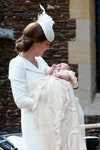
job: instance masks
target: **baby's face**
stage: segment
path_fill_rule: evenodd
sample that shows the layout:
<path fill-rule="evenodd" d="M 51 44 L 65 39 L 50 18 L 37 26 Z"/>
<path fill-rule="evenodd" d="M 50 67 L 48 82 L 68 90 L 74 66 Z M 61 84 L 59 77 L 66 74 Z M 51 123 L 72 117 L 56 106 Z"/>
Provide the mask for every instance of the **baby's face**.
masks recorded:
<path fill-rule="evenodd" d="M 62 70 L 70 70 L 69 64 L 68 66 L 66 63 L 61 63 L 57 65 L 57 69 Z"/>

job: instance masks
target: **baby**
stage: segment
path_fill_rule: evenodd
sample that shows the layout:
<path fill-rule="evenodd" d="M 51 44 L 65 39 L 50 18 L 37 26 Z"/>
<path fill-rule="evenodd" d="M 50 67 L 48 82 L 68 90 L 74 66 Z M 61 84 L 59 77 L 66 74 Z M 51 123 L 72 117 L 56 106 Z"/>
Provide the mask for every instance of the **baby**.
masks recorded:
<path fill-rule="evenodd" d="M 69 65 L 65 63 L 61 63 L 56 65 L 55 64 L 51 65 L 53 66 L 49 68 L 49 69 L 46 73 L 46 75 L 54 75 L 54 76 L 68 81 L 72 84 L 73 88 L 77 88 L 78 86 L 77 78 L 75 76 L 75 72 L 74 72 L 71 70 Z"/>
<path fill-rule="evenodd" d="M 51 145 L 50 144 L 52 140 L 54 144 L 55 142 L 55 148 L 56 150 L 65 149 L 63 150 L 68 149 L 73 150 L 71 149 L 83 150 L 87 150 L 82 146 L 85 145 L 84 140 L 84 128 L 81 129 L 81 126 L 84 122 L 83 114 L 82 110 L 78 101 L 78 98 L 75 96 L 73 88 L 79 87 L 78 86 L 77 77 L 76 79 L 75 74 L 66 63 L 61 63 L 56 65 L 52 65 L 46 72 L 46 76 L 42 78 L 36 86 L 33 92 L 34 103 L 33 108 L 34 120 L 35 124 L 39 130 L 40 133 L 42 133 L 40 138 L 44 140 L 47 145 Z M 50 138 L 50 135 L 52 135 L 52 138 Z M 48 146 L 44 148 L 45 150 Z M 65 144 L 63 146 L 62 142 L 63 143 Z"/>

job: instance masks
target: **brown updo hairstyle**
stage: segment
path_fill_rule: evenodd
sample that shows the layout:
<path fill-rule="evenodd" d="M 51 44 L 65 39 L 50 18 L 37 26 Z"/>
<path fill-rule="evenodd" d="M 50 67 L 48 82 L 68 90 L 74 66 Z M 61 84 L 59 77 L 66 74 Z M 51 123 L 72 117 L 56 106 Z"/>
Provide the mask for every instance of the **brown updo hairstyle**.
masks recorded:
<path fill-rule="evenodd" d="M 23 33 L 21 37 L 16 41 L 15 45 L 15 49 L 19 52 L 23 52 L 28 51 L 30 47 L 31 47 L 34 42 L 42 42 L 46 40 L 47 40 L 45 35 L 40 25 L 36 22 L 34 23 L 35 22 L 28 24 L 23 31 Z"/>

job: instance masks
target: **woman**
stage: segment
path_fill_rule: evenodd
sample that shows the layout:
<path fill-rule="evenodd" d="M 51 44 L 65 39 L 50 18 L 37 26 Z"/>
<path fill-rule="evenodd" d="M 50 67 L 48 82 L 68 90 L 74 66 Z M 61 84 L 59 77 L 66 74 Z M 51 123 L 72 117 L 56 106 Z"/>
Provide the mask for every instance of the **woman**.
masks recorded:
<path fill-rule="evenodd" d="M 65 144 L 67 140 L 66 137 L 67 131 L 65 135 L 63 129 L 61 132 L 61 138 L 60 137 L 60 125 L 63 118 L 63 112 L 59 114 L 59 108 L 64 111 L 66 111 L 65 114 L 66 117 L 69 116 L 69 120 L 65 119 L 67 124 L 64 123 L 64 128 L 66 131 L 66 125 L 73 127 L 73 122 L 77 124 L 78 119 L 74 122 L 70 116 L 74 116 L 78 117 L 77 111 L 75 111 L 75 115 L 69 113 L 69 111 L 67 115 L 66 107 L 65 110 L 62 108 L 67 105 L 66 98 L 70 103 L 73 100 L 68 99 L 68 93 L 66 93 L 66 89 L 69 89 L 66 87 L 67 83 L 70 88 L 70 84 L 65 82 L 59 78 L 67 79 L 65 75 L 61 76 L 58 75 L 58 79 L 55 77 L 53 78 L 49 76 L 45 77 L 48 73 L 52 74 L 55 69 L 55 65 L 49 67 L 42 57 L 45 51 L 49 49 L 51 43 L 54 39 L 54 35 L 53 26 L 54 22 L 51 17 L 46 14 L 44 8 L 40 6 L 43 10 L 42 14 L 38 16 L 38 20 L 37 21 L 26 26 L 21 37 L 17 40 L 15 45 L 16 49 L 19 53 L 19 55 L 11 60 L 9 66 L 9 78 L 11 82 L 12 91 L 14 99 L 16 104 L 21 110 L 21 119 L 22 133 L 24 141 L 24 150 L 64 150 L 69 149 L 72 142 L 68 138 L 69 144 Z M 56 121 L 55 132 L 52 120 L 53 121 L 57 114 L 58 116 Z M 73 142 L 72 150 L 76 147 L 76 134 Z M 84 150 L 83 145 L 85 143 L 82 143 L 82 148 L 80 149 L 80 146 L 77 145 L 77 150 Z M 63 98 L 59 100 L 55 99 L 55 95 L 59 97 L 60 94 Z M 55 113 L 55 117 L 50 108 L 52 106 Z M 39 115 L 39 121 L 35 118 L 38 113 Z M 74 97 L 73 90 L 71 96 Z M 53 98 L 54 102 L 52 104 L 51 100 Z M 64 139 L 63 144 L 60 139 Z M 47 123 L 43 121 L 47 119 Z M 71 133 L 70 138 L 72 134 L 71 131 L 67 134 Z M 46 85 L 44 87 L 40 85 Z M 50 105 L 48 104 L 50 99 Z M 74 98 L 73 103 L 75 103 Z M 72 106 L 72 111 L 74 108 Z M 56 131 L 56 136 L 54 135 Z M 36 111 L 39 110 L 39 113 Z M 56 88 L 54 88 L 57 87 L 57 91 Z M 42 91 L 42 96 L 41 94 Z M 41 96 L 41 101 L 40 99 Z M 39 106 L 38 104 L 39 101 Z M 47 103 L 47 108 L 46 106 Z M 59 119 L 60 116 L 60 121 Z M 77 131 L 78 133 L 78 128 Z"/>
<path fill-rule="evenodd" d="M 23 33 L 21 37 L 16 41 L 15 47 L 16 49 L 19 53 L 19 55 L 11 60 L 9 66 L 9 78 L 11 82 L 12 91 L 15 102 L 17 105 L 21 110 L 21 118 L 22 132 L 24 140 L 25 150 L 42 150 L 41 142 L 40 139 L 38 131 L 34 124 L 33 114 L 32 112 L 32 108 L 34 105 L 34 101 L 32 97 L 33 93 L 33 88 L 34 90 L 35 85 L 40 79 L 41 78 L 45 76 L 46 69 L 49 67 L 46 62 L 45 62 L 41 56 L 43 55 L 45 51 L 49 49 L 50 45 L 50 44 L 54 39 L 54 32 L 52 27 L 54 23 L 54 22 L 51 17 L 46 14 L 44 10 L 42 14 L 38 16 L 38 20 L 35 22 L 31 23 L 28 25 L 26 27 L 23 31 Z"/>

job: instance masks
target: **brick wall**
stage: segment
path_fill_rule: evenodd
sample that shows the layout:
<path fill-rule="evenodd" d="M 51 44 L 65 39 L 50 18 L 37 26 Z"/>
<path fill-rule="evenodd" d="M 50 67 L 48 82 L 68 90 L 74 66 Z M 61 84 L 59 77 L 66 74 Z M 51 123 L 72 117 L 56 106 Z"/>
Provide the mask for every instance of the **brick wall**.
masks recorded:
<path fill-rule="evenodd" d="M 20 111 L 16 106 L 14 103 L 10 87 L 10 84 L 8 78 L 8 66 L 9 62 L 12 58 L 16 56 L 16 54 L 14 50 L 14 45 L 15 41 L 21 34 L 24 27 L 29 23 L 37 19 L 37 12 L 40 10 L 37 1 L 30 0 L 19 0 L 21 1 L 16 0 L 12 1 L 13 0 L 0 0 L 0 27 L 2 28 L 9 29 L 13 29 L 14 33 L 14 40 L 2 38 L 0 38 L 0 90 L 0 132 L 7 132 L 20 131 Z M 44 58 L 48 63 L 50 65 L 53 63 L 65 62 L 68 63 L 68 41 L 72 40 L 75 36 L 75 19 L 70 19 L 69 16 L 69 0 L 47 0 L 49 1 L 44 0 L 41 3 L 45 8 L 48 14 L 52 16 L 55 21 L 54 30 L 55 30 L 56 38 L 54 42 L 53 42 L 51 46 L 51 50 L 47 52 L 44 56 Z M 76 71 L 77 73 L 77 65 L 71 65 L 72 69 Z"/>

